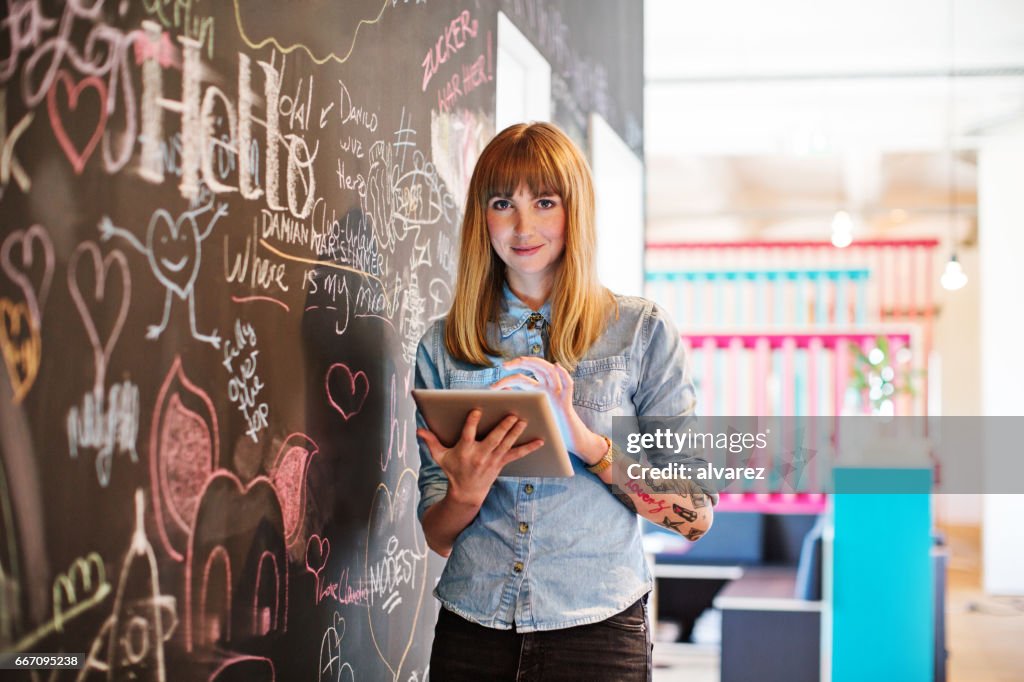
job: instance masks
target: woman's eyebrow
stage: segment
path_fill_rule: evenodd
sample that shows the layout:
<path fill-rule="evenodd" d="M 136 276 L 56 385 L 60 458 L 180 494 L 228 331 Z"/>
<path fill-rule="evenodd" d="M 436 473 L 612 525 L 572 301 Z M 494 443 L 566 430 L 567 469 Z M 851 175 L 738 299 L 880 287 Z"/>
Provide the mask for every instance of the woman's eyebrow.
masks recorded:
<path fill-rule="evenodd" d="M 544 189 L 535 194 L 530 194 L 528 198 L 536 199 L 556 197 L 561 198 L 561 196 L 557 191 Z M 512 192 L 495 191 L 490 194 L 487 201 L 497 198 L 512 199 L 516 193 Z"/>

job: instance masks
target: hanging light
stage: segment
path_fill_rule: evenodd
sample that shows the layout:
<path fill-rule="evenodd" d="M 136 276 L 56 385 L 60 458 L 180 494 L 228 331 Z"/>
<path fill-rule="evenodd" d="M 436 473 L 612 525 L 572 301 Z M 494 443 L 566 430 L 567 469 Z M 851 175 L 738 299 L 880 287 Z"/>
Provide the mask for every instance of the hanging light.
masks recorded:
<path fill-rule="evenodd" d="M 960 289 L 966 285 L 968 278 L 964 271 L 962 266 L 958 260 L 955 251 L 947 262 L 943 273 L 940 278 L 940 282 L 943 288 L 950 291 L 954 291 Z"/>
<path fill-rule="evenodd" d="M 847 211 L 841 210 L 835 213 L 832 222 L 832 228 L 831 241 L 834 246 L 838 248 L 844 248 L 848 246 L 852 243 L 853 239 L 852 235 L 853 223 L 851 216 Z"/>
<path fill-rule="evenodd" d="M 947 127 L 948 181 L 948 206 L 950 237 L 952 243 L 950 259 L 946 264 L 940 279 L 941 286 L 948 291 L 957 291 L 967 284 L 968 278 L 956 255 L 957 239 L 956 227 L 957 211 L 957 191 L 955 155 L 953 138 L 954 134 L 954 109 L 956 101 L 956 73 L 955 62 L 956 58 L 955 41 L 956 36 L 955 25 L 955 0 L 950 0 L 949 12 L 950 16 L 950 69 L 948 78 Z"/>

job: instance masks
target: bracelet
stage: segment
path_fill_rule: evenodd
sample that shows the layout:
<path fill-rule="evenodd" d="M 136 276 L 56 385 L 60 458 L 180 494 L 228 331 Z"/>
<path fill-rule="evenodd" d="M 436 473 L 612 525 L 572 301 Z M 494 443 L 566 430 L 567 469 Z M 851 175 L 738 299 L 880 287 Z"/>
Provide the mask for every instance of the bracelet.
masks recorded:
<path fill-rule="evenodd" d="M 614 457 L 614 448 L 612 440 L 606 436 L 602 435 L 601 436 L 607 444 L 607 449 L 604 455 L 599 461 L 592 465 L 586 466 L 587 470 L 593 473 L 598 474 L 610 467 L 615 458 Z"/>

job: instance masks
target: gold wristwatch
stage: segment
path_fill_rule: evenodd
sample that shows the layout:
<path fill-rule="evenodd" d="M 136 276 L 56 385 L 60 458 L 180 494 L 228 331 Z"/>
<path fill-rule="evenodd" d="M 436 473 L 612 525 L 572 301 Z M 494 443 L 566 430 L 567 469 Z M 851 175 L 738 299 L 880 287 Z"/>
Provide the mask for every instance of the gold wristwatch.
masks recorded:
<path fill-rule="evenodd" d="M 599 461 L 592 465 L 586 466 L 587 470 L 593 473 L 598 474 L 610 467 L 615 458 L 615 452 L 614 445 L 611 439 L 601 434 L 607 445 L 607 449 L 604 455 Z"/>

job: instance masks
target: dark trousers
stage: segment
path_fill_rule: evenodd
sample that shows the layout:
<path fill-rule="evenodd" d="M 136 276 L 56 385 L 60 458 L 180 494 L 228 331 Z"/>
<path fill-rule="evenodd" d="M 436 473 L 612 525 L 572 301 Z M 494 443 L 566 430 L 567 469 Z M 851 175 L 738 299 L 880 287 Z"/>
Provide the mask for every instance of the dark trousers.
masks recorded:
<path fill-rule="evenodd" d="M 639 600 L 624 611 L 600 622 L 560 630 L 520 633 L 515 630 L 499 630 L 478 625 L 442 608 L 437 622 L 430 662 L 431 682 L 490 681 L 538 682 L 579 680 L 589 682 L 650 682 L 652 671 L 651 653 L 652 647 L 644 600 Z"/>

